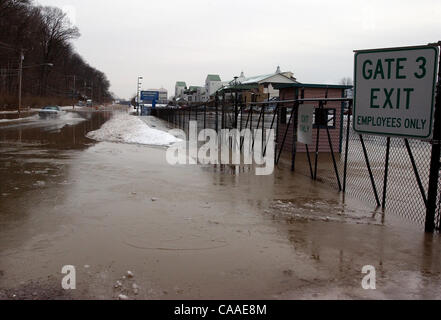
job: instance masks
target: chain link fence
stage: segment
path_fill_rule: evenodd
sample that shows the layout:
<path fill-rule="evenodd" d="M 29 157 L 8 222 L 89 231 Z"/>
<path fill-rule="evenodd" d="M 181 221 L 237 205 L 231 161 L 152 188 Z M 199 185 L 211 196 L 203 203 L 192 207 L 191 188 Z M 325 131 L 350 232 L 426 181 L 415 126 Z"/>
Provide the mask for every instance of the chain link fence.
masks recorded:
<path fill-rule="evenodd" d="M 429 141 L 413 140 L 407 140 L 400 138 L 390 138 L 390 149 L 387 181 L 385 175 L 388 138 L 379 136 L 365 135 L 361 138 L 352 128 L 351 110 L 346 108 L 339 119 L 342 135 L 341 148 L 334 148 L 334 159 L 340 180 L 347 194 L 371 205 L 375 208 L 384 206 L 385 212 L 392 212 L 420 225 L 424 225 L 426 217 L 426 206 L 430 173 L 431 153 L 431 145 Z M 188 131 L 189 121 L 197 121 L 199 130 L 208 128 L 220 130 L 224 128 L 252 129 L 273 128 L 277 131 L 276 138 L 276 159 L 279 151 L 282 160 L 279 165 L 287 164 L 292 165 L 292 160 L 295 159 L 295 171 L 306 176 L 311 176 L 315 162 L 315 150 L 310 149 L 309 158 L 306 152 L 292 153 L 292 142 L 288 141 L 283 144 L 282 137 L 287 126 L 279 131 L 281 110 L 285 108 L 287 116 L 286 120 L 289 125 L 286 134 L 294 140 L 296 135 L 295 127 L 296 119 L 290 119 L 291 113 L 297 118 L 296 112 L 291 112 L 293 107 L 293 101 L 283 101 L 259 104 L 230 103 L 212 102 L 205 104 L 182 108 L 170 108 L 158 109 L 156 115 L 169 122 L 173 126 Z M 325 184 L 339 191 L 340 188 L 334 167 L 334 161 L 331 152 L 324 152 L 319 148 L 316 180 Z M 441 195 L 438 195 L 436 225 L 439 230 L 441 221 Z M 347 159 L 346 176 L 344 176 L 346 159 Z M 326 135 L 326 130 L 322 129 L 322 134 Z M 385 181 L 388 182 L 385 190 Z"/>
<path fill-rule="evenodd" d="M 346 115 L 343 122 L 342 153 L 334 152 L 338 171 L 342 180 L 345 171 L 346 145 L 348 141 L 347 162 L 347 170 L 345 187 L 346 193 L 375 207 L 384 205 L 386 212 L 392 212 L 420 225 L 424 225 L 426 217 L 426 206 L 430 173 L 431 153 L 431 145 L 429 141 L 413 140 L 407 140 L 400 138 L 390 138 L 390 151 L 386 190 L 385 184 L 386 154 L 388 139 L 380 136 L 366 135 L 362 137 L 364 142 L 369 163 L 367 163 L 360 137 L 353 129 L 350 115 Z M 338 185 L 330 154 L 324 153 L 319 155 L 317 180 L 337 190 Z M 298 154 L 296 161 L 296 172 L 310 176 L 310 170 L 306 154 Z M 441 198 L 439 194 L 437 206 L 436 226 L 440 227 L 441 213 Z M 373 182 L 370 177 L 369 166 L 372 172 Z M 314 163 L 314 154 L 309 155 Z M 349 124 L 349 136 L 347 133 Z M 441 187 L 441 180 L 438 185 Z"/>

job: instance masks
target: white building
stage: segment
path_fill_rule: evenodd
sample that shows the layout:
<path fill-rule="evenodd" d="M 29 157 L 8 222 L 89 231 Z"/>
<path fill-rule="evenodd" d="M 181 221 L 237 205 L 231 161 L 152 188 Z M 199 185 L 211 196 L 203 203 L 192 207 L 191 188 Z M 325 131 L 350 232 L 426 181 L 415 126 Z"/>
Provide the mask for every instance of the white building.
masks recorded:
<path fill-rule="evenodd" d="M 220 76 L 219 75 L 209 74 L 206 79 L 205 88 L 206 94 L 209 96 L 213 95 L 216 91 L 220 89 L 224 84 L 221 80 Z"/>
<path fill-rule="evenodd" d="M 159 98 L 157 102 L 159 104 L 168 104 L 168 90 L 164 88 L 159 88 L 161 89 L 150 89 L 147 91 L 154 91 L 159 92 Z"/>
<path fill-rule="evenodd" d="M 293 72 L 282 72 L 278 66 L 276 72 L 270 74 L 254 76 L 250 77 L 246 77 L 242 71 L 241 74 L 237 79 L 229 81 L 227 85 L 222 89 L 228 91 L 234 88 L 235 83 L 240 86 L 249 90 L 254 90 L 255 94 L 263 95 L 265 96 L 265 100 L 270 99 L 274 99 L 279 97 L 279 90 L 275 89 L 273 85 L 276 84 L 286 84 L 297 83 L 296 79 L 294 76 Z"/>
<path fill-rule="evenodd" d="M 164 88 L 161 88 L 157 91 L 159 91 L 159 100 L 161 104 L 168 104 L 168 90 Z"/>
<path fill-rule="evenodd" d="M 197 92 L 197 98 L 199 102 L 205 102 L 209 101 L 209 96 L 207 92 L 205 87 L 198 87 Z"/>
<path fill-rule="evenodd" d="M 175 87 L 175 97 L 176 99 L 183 96 L 187 86 L 185 82 L 181 81 L 177 81 Z"/>

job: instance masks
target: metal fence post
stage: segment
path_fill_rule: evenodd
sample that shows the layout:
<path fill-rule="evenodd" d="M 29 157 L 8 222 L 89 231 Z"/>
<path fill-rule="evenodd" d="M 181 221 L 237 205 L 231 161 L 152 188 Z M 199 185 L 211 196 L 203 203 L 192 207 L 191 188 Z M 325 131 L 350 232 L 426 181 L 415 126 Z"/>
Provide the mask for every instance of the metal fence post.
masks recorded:
<path fill-rule="evenodd" d="M 192 107 L 190 105 L 189 110 L 188 124 L 187 129 L 188 129 L 188 133 L 190 132 L 190 128 L 191 116 L 191 111 Z"/>
<path fill-rule="evenodd" d="M 425 192 L 420 176 L 418 172 L 417 166 L 412 152 L 408 139 L 404 139 L 405 145 L 411 162 L 412 166 L 417 182 L 419 188 L 424 202 L 426 209 L 427 207 L 427 198 Z"/>
<path fill-rule="evenodd" d="M 261 133 L 262 141 L 262 145 L 261 149 L 263 153 L 263 151 L 265 142 L 265 113 L 266 109 L 264 103 L 262 106 L 262 135 Z"/>
<path fill-rule="evenodd" d="M 279 143 L 279 122 L 281 110 L 279 104 L 277 105 L 276 116 L 276 137 L 275 141 L 274 158 L 274 163 L 277 164 L 277 158 Z M 284 109 L 284 106 L 281 108 Z"/>
<path fill-rule="evenodd" d="M 439 68 L 435 109 L 435 116 L 433 133 L 431 162 L 430 171 L 427 209 L 426 214 L 425 231 L 429 233 L 433 233 L 435 229 L 435 215 L 437 204 L 438 188 L 438 184 L 440 165 L 441 148 L 440 144 L 441 136 L 441 97 L 441 58 L 439 64 Z M 438 42 L 437 46 L 441 46 L 441 42 Z"/>
<path fill-rule="evenodd" d="M 319 151 L 320 132 L 320 123 L 317 127 L 316 145 L 315 148 L 315 155 L 314 174 L 314 180 L 317 180 L 318 165 Z M 320 101 L 319 104 L 319 109 L 323 109 L 323 101 Z"/>
<path fill-rule="evenodd" d="M 287 124 L 283 138 L 282 142 L 279 148 L 279 154 L 278 154 L 276 163 L 278 164 L 280 160 L 281 154 L 282 154 L 285 143 L 287 136 L 288 133 L 291 125 L 291 123 L 294 117 L 294 113 L 295 109 L 293 106 L 291 113 L 291 115 Z"/>
<path fill-rule="evenodd" d="M 215 128 L 217 134 L 218 132 L 218 126 L 219 122 L 218 115 L 218 93 L 216 93 L 215 98 L 214 104 L 215 108 Z"/>
<path fill-rule="evenodd" d="M 222 101 L 222 105 L 221 118 L 221 129 L 222 131 L 225 127 L 225 101 Z"/>
<path fill-rule="evenodd" d="M 238 109 L 238 97 L 237 88 L 235 88 L 235 100 L 234 104 L 235 103 L 234 107 L 235 117 L 235 123 L 234 128 L 238 129 L 238 114 L 239 116 Z"/>
<path fill-rule="evenodd" d="M 386 202 L 387 190 L 388 180 L 389 168 L 390 152 L 391 138 L 387 136 L 386 156 L 385 163 L 385 168 L 383 184 L 383 192 L 382 205 L 382 209 L 385 210 L 386 208 Z"/>
<path fill-rule="evenodd" d="M 337 181 L 339 189 L 339 191 L 342 191 L 342 187 L 341 183 L 338 169 L 337 165 L 333 148 L 331 136 L 329 131 L 328 122 L 326 125 L 326 130 L 331 153 L 332 158 Z"/>
<path fill-rule="evenodd" d="M 274 123 L 276 119 L 276 116 L 278 112 L 279 105 L 277 102 L 276 105 L 274 112 L 273 110 L 273 116 L 270 128 L 268 129 L 271 130 L 274 128 Z M 266 152 L 268 144 L 270 141 L 269 139 L 265 138 L 265 147 L 263 155 L 264 158 L 266 156 Z M 277 141 L 275 140 L 272 142 L 274 143 Z"/>
<path fill-rule="evenodd" d="M 243 117 L 244 101 L 246 101 L 246 95 L 241 93 L 239 97 L 238 104 L 239 111 L 238 109 L 240 120 L 240 126 L 239 124 L 240 131 L 242 131 L 243 125 Z"/>
<path fill-rule="evenodd" d="M 206 116 L 207 110 L 207 106 L 205 103 L 204 108 L 204 129 L 206 129 Z"/>
<path fill-rule="evenodd" d="M 345 148 L 344 170 L 344 176 L 343 181 L 344 179 L 343 186 L 343 192 L 346 193 L 347 179 L 348 159 L 349 146 L 350 134 L 351 119 L 352 111 L 352 101 L 349 101 L 348 110 L 346 137 Z"/>
<path fill-rule="evenodd" d="M 381 205 L 378 194 L 374 178 L 370 163 L 369 161 L 368 154 L 364 140 L 362 135 L 360 134 L 359 133 L 359 138 L 362 146 L 366 164 L 371 182 L 375 198 L 377 205 L 377 207 L 380 207 Z"/>
<path fill-rule="evenodd" d="M 225 129 L 226 127 L 225 113 L 226 97 L 225 92 L 223 93 L 222 106 L 222 117 L 221 130 Z"/>
<path fill-rule="evenodd" d="M 298 100 L 299 98 L 299 92 L 297 87 L 295 95 L 295 100 L 297 100 L 294 104 L 294 109 L 295 109 L 293 113 L 294 118 L 293 123 L 293 133 L 292 140 L 293 138 L 292 145 L 292 152 L 291 171 L 295 171 L 295 167 L 297 151 L 297 145 L 298 139 L 297 134 L 298 116 L 298 112 L 299 106 L 300 104 Z"/>
<path fill-rule="evenodd" d="M 254 137 L 253 129 L 253 104 L 251 104 L 250 107 L 250 128 L 252 135 Z M 254 138 L 253 138 L 253 140 L 254 142 Z"/>

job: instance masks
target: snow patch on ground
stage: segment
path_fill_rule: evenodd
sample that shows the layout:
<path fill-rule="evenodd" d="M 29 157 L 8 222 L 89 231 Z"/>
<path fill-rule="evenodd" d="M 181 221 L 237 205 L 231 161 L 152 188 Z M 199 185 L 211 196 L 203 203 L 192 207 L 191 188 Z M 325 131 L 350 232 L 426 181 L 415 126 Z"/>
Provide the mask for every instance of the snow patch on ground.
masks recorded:
<path fill-rule="evenodd" d="M 74 125 L 81 122 L 87 120 L 77 113 L 71 112 L 61 111 L 58 117 L 52 118 L 42 119 L 38 114 L 36 115 L 26 117 L 11 119 L 0 119 L 0 123 L 11 123 L 14 125 L 17 123 L 23 124 L 23 122 L 27 122 L 23 125 L 33 124 L 31 125 L 38 124 L 44 124 L 59 125 L 61 129 L 65 125 Z"/>
<path fill-rule="evenodd" d="M 0 114 L 16 114 L 19 112 L 17 111 L 0 111 Z"/>
<path fill-rule="evenodd" d="M 149 127 L 146 123 L 137 117 L 123 113 L 119 113 L 112 116 L 114 117 L 107 122 L 98 130 L 87 133 L 87 137 L 99 141 L 104 141 L 137 144 L 151 145 L 164 146 L 168 146 L 181 140 L 166 132 Z"/>

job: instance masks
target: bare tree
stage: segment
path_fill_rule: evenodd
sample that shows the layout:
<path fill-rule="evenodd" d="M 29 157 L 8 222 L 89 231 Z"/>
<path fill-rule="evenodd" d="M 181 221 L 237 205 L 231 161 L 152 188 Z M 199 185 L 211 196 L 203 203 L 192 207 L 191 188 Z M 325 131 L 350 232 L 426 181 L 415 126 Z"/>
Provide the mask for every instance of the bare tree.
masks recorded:
<path fill-rule="evenodd" d="M 35 6 L 31 0 L 0 0 L 0 106 L 6 104 L 11 106 L 16 103 L 18 86 L 18 64 L 21 50 L 24 50 L 24 65 L 36 65 L 52 63 L 54 67 L 26 68 L 23 72 L 23 96 L 36 97 L 35 101 L 51 101 L 52 97 L 56 101 L 63 99 L 72 101 L 72 98 L 93 96 L 96 101 L 106 101 L 112 99 L 109 92 L 110 84 L 105 74 L 89 65 L 73 48 L 72 41 L 80 36 L 79 31 L 69 20 L 64 12 L 60 8 Z"/>
<path fill-rule="evenodd" d="M 0 19 L 4 17 L 14 13 L 21 9 L 26 7 L 30 5 L 31 0 L 0 0 Z"/>
<path fill-rule="evenodd" d="M 351 86 L 353 85 L 353 81 L 352 78 L 348 77 L 345 77 L 341 79 L 340 82 L 341 85 L 346 85 Z"/>
<path fill-rule="evenodd" d="M 65 45 L 71 40 L 79 37 L 80 35 L 78 28 L 72 25 L 65 12 L 58 8 L 54 7 L 41 7 L 41 17 L 42 19 L 39 30 L 40 39 L 40 43 L 42 51 L 42 59 L 41 63 L 44 64 L 53 62 L 63 51 Z M 47 79 L 51 71 L 50 69 L 44 66 L 41 68 L 40 95 L 44 95 L 47 87 Z"/>

